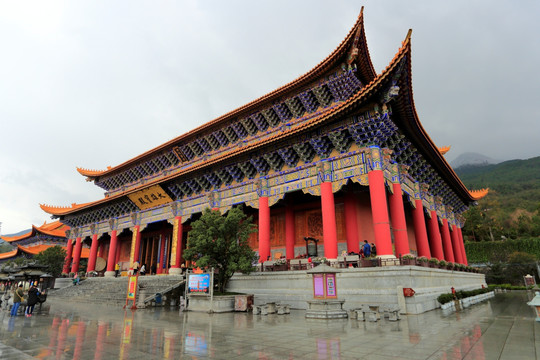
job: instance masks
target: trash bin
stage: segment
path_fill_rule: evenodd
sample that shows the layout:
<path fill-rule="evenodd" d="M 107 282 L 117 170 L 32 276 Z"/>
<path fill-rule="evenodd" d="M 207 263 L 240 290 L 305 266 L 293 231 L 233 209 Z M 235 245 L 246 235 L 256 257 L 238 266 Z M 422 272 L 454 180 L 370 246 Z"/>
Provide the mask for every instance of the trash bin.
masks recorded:
<path fill-rule="evenodd" d="M 157 293 L 155 297 L 155 299 L 156 305 L 160 305 L 162 302 L 162 295 L 161 293 Z"/>

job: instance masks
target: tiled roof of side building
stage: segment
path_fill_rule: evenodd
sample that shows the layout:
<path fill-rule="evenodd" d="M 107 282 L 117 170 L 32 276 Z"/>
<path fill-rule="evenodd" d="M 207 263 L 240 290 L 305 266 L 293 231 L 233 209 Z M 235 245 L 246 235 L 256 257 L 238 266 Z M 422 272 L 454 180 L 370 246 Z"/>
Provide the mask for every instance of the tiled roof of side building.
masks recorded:
<path fill-rule="evenodd" d="M 78 167 L 77 170 L 82 176 L 87 176 L 89 181 L 94 178 L 125 168 L 144 158 L 163 150 L 170 148 L 188 138 L 227 121 L 235 117 L 251 114 L 254 110 L 283 96 L 288 93 L 302 88 L 315 80 L 336 65 L 347 53 L 354 46 L 358 47 L 357 60 L 361 80 L 366 83 L 370 82 L 377 76 L 372 63 L 366 41 L 364 27 L 363 6 L 356 22 L 340 45 L 328 56 L 311 70 L 289 83 L 232 111 L 202 125 L 161 145 L 123 163 L 113 167 L 108 166 L 106 170 L 91 170 Z"/>
<path fill-rule="evenodd" d="M 0 236 L 0 239 L 10 243 L 26 239 L 36 235 L 37 233 L 41 233 L 52 236 L 62 237 L 66 236 L 65 232 L 71 228 L 64 224 L 59 221 L 55 221 L 47 224 L 46 221 L 42 226 L 38 227 L 33 225 L 31 230 L 23 234 L 16 236 L 6 237 L 8 236 Z"/>

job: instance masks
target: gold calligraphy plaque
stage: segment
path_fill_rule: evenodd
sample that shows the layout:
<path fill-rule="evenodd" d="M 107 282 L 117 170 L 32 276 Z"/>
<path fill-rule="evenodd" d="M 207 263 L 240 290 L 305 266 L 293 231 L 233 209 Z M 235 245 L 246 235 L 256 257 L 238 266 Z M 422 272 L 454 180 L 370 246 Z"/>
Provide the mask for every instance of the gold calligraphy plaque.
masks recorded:
<path fill-rule="evenodd" d="M 136 192 L 128 195 L 129 199 L 140 209 L 143 210 L 165 204 L 173 201 L 158 184 L 150 187 Z"/>

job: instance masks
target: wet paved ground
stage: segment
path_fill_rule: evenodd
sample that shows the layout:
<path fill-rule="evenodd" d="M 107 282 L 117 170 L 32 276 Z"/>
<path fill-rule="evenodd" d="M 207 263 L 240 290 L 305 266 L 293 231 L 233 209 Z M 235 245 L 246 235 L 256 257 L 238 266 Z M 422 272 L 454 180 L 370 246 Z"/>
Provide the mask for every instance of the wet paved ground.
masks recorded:
<path fill-rule="evenodd" d="M 51 302 L 31 318 L 20 316 L 11 319 L 7 313 L 0 313 L 0 359 L 159 359 L 375 359 L 540 359 L 540 323 L 536 322 L 533 310 L 525 303 L 532 297 L 532 293 L 514 292 L 497 295 L 492 299 L 459 312 L 446 314 L 439 310 L 420 315 L 404 316 L 399 322 L 380 321 L 376 323 L 341 320 L 329 321 L 304 319 L 304 311 L 294 311 L 289 315 L 254 316 L 246 313 L 205 314 L 158 308 L 125 312 L 121 309 L 96 305 L 63 306 L 59 303 Z"/>

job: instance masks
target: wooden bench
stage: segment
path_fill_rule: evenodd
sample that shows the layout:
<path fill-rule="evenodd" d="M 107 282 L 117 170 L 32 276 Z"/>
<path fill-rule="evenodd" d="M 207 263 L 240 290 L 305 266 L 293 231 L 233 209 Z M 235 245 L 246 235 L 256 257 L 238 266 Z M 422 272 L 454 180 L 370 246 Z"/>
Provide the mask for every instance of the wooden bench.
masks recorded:
<path fill-rule="evenodd" d="M 349 267 L 351 265 L 354 267 L 359 267 L 360 265 L 360 259 L 359 255 L 346 255 L 345 258 L 344 263 L 345 261 L 345 267 Z"/>
<path fill-rule="evenodd" d="M 265 261 L 263 264 L 263 271 L 272 271 L 274 270 L 275 262 L 276 261 Z"/>

